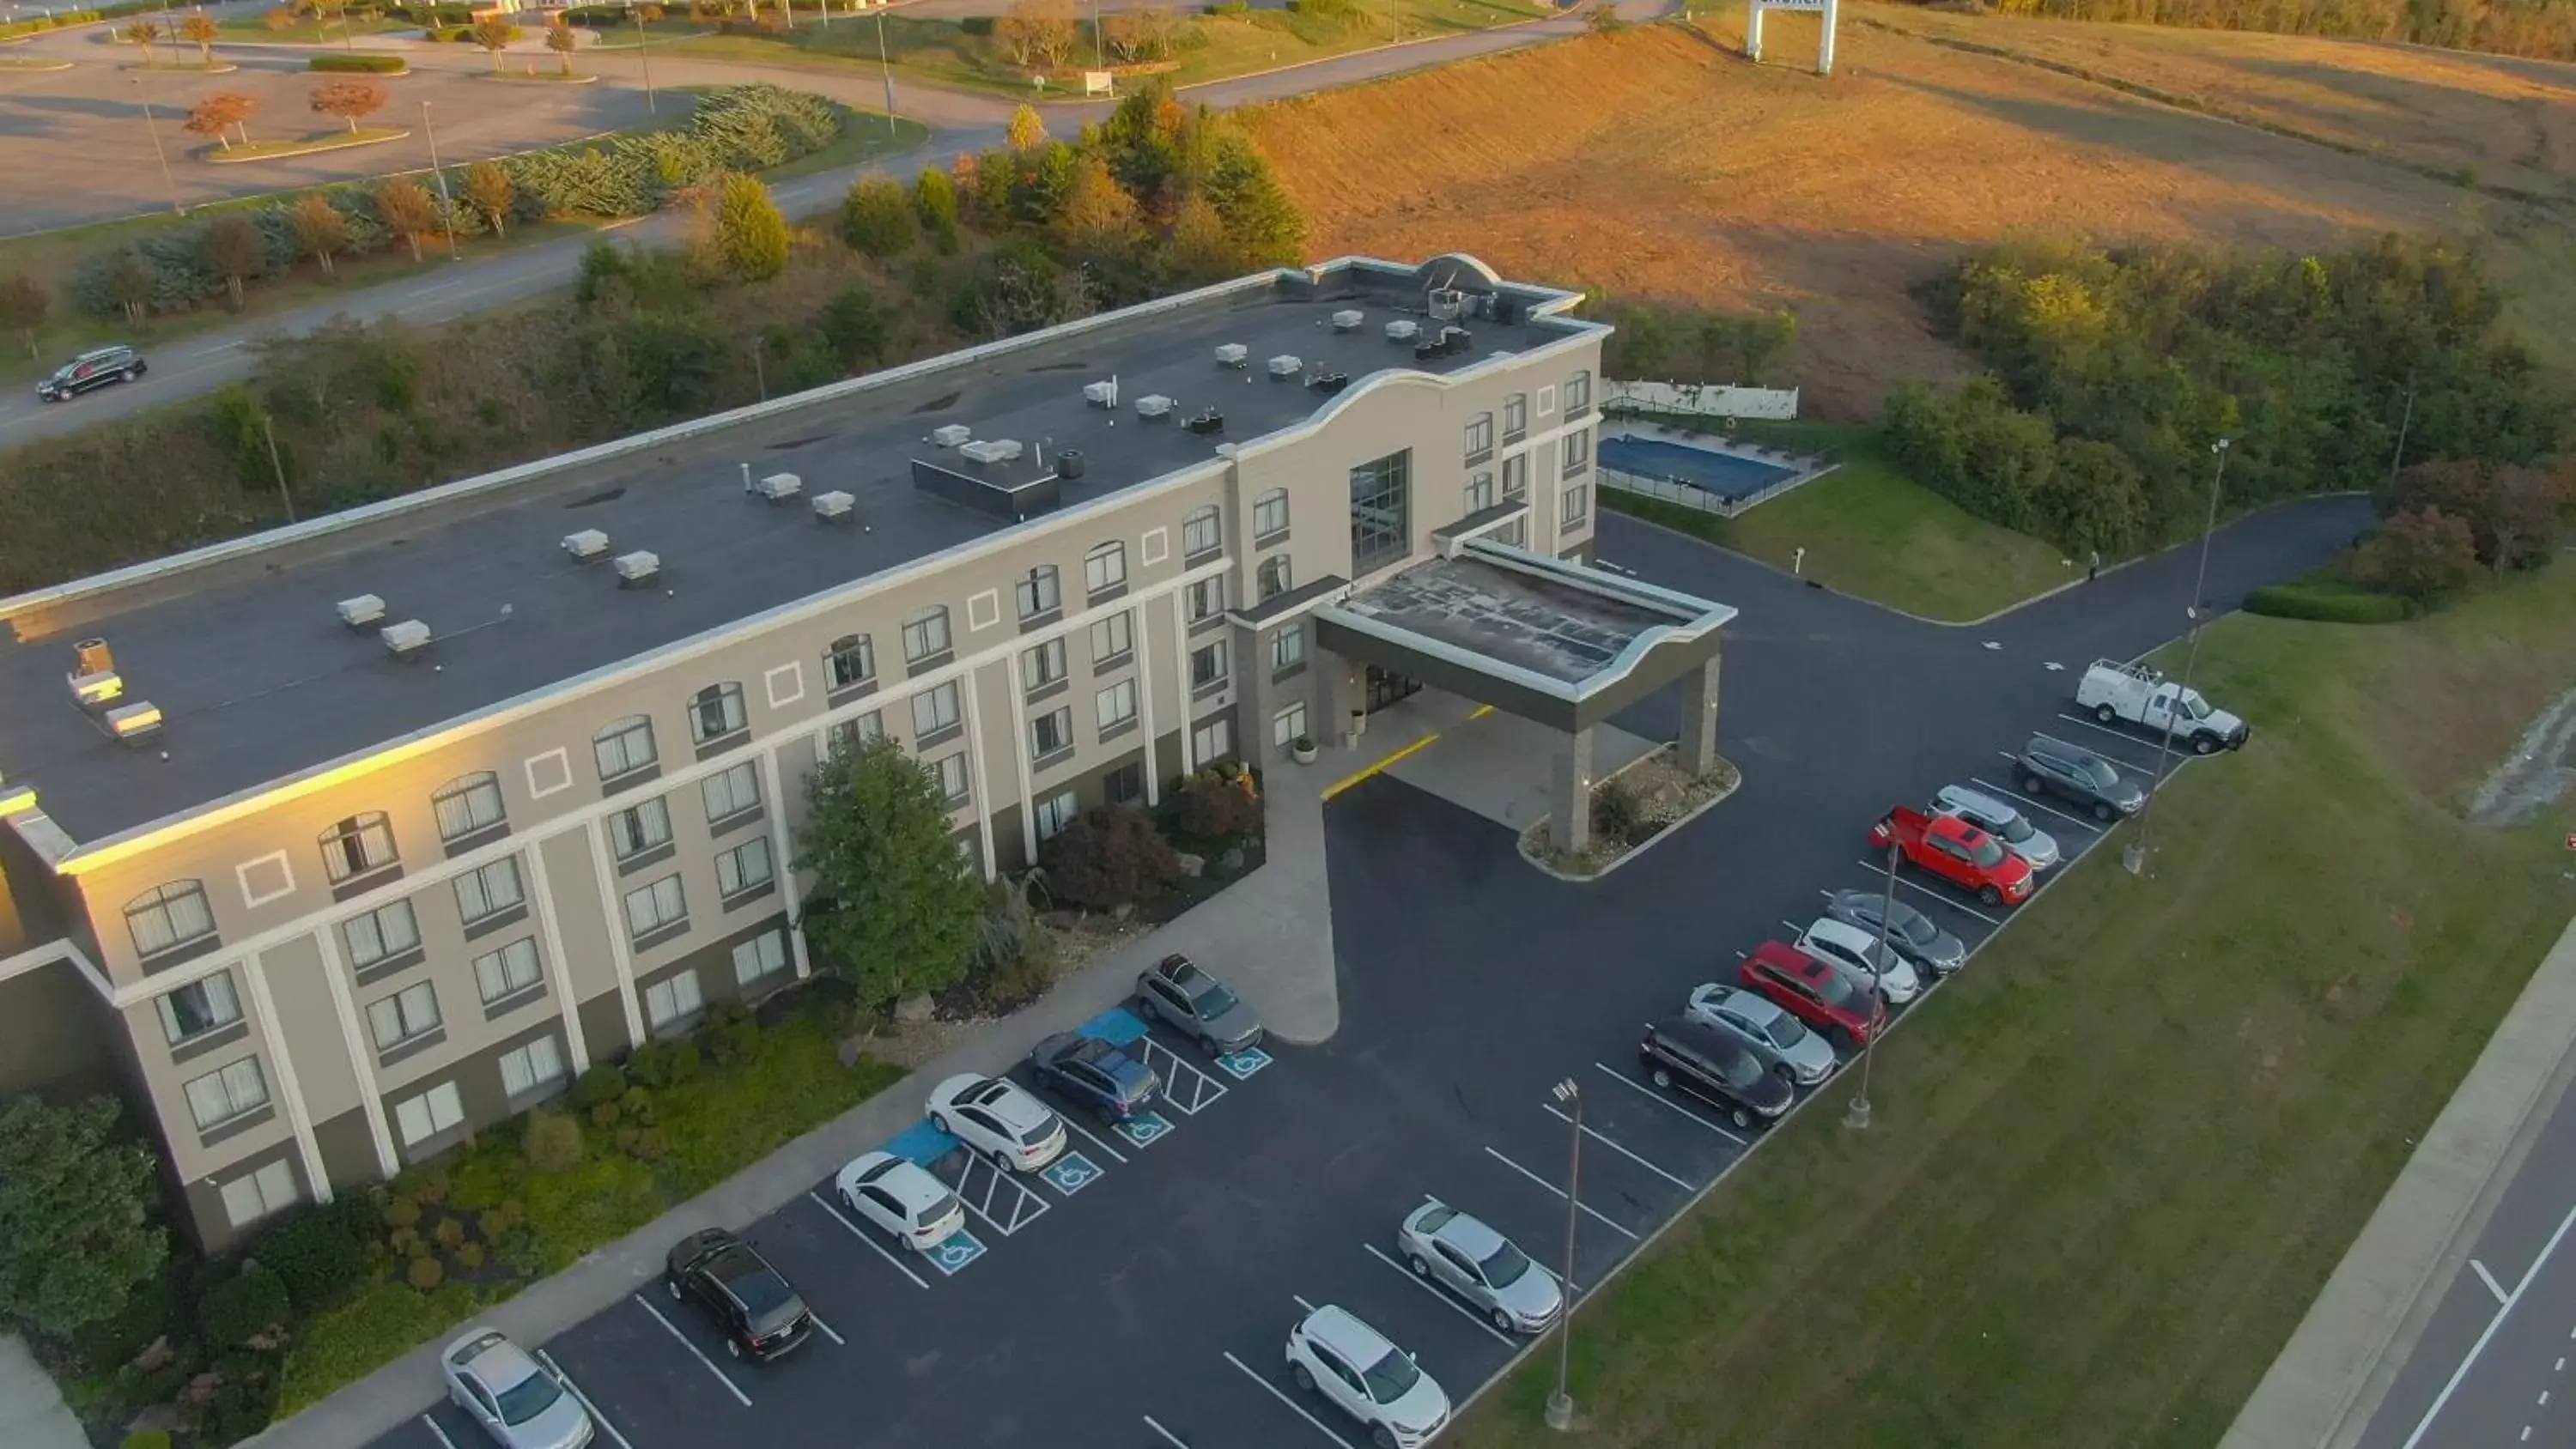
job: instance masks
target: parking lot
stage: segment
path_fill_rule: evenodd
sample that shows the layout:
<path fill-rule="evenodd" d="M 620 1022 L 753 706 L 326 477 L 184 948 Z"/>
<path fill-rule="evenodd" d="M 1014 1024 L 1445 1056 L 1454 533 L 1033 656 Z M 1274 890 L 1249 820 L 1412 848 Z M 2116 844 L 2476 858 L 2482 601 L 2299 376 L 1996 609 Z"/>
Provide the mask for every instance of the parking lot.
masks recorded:
<path fill-rule="evenodd" d="M 2156 741 L 2076 713 L 2074 684 L 2093 657 L 2130 658 L 2173 634 L 2192 560 L 2154 560 L 1980 630 L 1941 630 L 1821 593 L 1684 540 L 1606 519 L 1604 556 L 1644 577 L 1736 602 L 1745 614 L 1729 645 L 1722 748 L 1745 769 L 1738 795 L 1607 879 L 1582 885 L 1536 875 L 1502 827 L 1384 776 L 1338 796 L 1326 817 L 1343 1029 L 1329 1044 L 1219 1061 L 1118 1011 L 1084 1027 L 1147 1055 L 1168 1086 L 1154 1121 L 1113 1132 L 1084 1121 L 1057 1164 L 1027 1178 L 969 1166 L 927 1122 L 886 1145 L 937 1170 L 969 1204 L 966 1231 L 916 1255 L 839 1211 L 830 1182 L 741 1231 L 798 1287 L 825 1329 L 784 1362 L 737 1364 L 702 1320 L 649 1285 L 543 1346 L 621 1449 L 692 1449 L 739 1434 L 770 1442 L 881 1446 L 1050 1444 L 1361 1447 L 1367 1434 L 1292 1382 L 1282 1351 L 1287 1330 L 1310 1305 L 1341 1304 L 1411 1352 L 1458 1406 L 1510 1361 L 1520 1343 L 1405 1267 L 1393 1234 L 1426 1193 L 1483 1218 L 1552 1270 L 1564 1260 L 1572 1115 L 1551 1088 L 1570 1081 L 1581 1098 L 1582 1147 L 1571 1287 L 1587 1294 L 1759 1143 L 1708 1109 L 1654 1088 L 1636 1061 L 1640 1033 L 1766 938 L 1793 940 L 1835 890 L 1884 884 L 1866 833 L 1887 809 L 1957 783 L 2014 801 L 2064 851 L 2028 904 L 1992 909 L 1908 869 L 1895 890 L 1973 948 L 2047 898 L 2056 881 L 2129 838 L 2057 800 L 2026 796 L 2009 758 L 2034 733 L 2085 746 L 2143 781 L 2154 776 Z M 2215 600 L 2304 568 L 2351 535 L 2349 511 L 2328 507 L 2265 515 L 2223 538 L 2211 565 Z M 476 1431 L 442 1408 L 377 1441 L 404 1449 L 470 1449 Z M 1659 697 L 1620 717 L 1623 729 L 1669 736 L 1678 706 Z M 1849 1055 L 1801 1104 L 1841 1111 Z M 1879 1101 L 1880 1131 L 1902 1132 L 1905 1103 Z M 2176 755 L 2174 767 L 2225 772 L 2231 758 Z M 1899 1024 L 1941 997 L 1937 988 L 1897 1011 Z"/>

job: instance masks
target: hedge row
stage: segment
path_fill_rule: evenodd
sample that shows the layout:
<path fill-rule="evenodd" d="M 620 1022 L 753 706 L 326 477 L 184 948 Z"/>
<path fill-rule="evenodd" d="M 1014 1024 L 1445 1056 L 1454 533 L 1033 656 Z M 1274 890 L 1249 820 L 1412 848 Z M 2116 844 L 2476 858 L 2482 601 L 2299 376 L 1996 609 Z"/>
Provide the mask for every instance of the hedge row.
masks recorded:
<path fill-rule="evenodd" d="M 99 10 L 89 9 L 64 12 L 47 17 L 17 20 L 0 25 L 0 40 L 98 21 L 106 17 Z"/>
<path fill-rule="evenodd" d="M 2415 616 L 2416 609 L 2412 602 L 2402 596 L 2289 583 L 2262 587 L 2249 594 L 2244 607 L 2248 613 L 2291 619 L 2351 624 L 2378 624 L 2399 622 Z"/>
<path fill-rule="evenodd" d="M 406 59 L 398 55 L 375 53 L 343 53 L 314 54 L 308 61 L 309 70 L 317 72 L 349 72 L 375 74 L 403 74 L 408 68 Z"/>

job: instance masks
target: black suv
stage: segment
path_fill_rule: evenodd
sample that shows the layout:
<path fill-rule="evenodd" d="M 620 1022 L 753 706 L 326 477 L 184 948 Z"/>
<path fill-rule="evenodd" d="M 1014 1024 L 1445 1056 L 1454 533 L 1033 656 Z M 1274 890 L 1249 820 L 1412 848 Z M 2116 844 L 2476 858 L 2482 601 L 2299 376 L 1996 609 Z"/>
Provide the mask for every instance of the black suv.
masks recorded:
<path fill-rule="evenodd" d="M 708 1315 L 725 1339 L 727 1350 L 737 1359 L 774 1360 L 801 1346 L 811 1334 L 814 1320 L 798 1294 L 750 1245 L 730 1231 L 714 1227 L 689 1235 L 673 1247 L 666 1260 L 665 1287 L 674 1299 L 692 1302 Z"/>
<path fill-rule="evenodd" d="M 108 384 L 139 379 L 147 370 L 147 364 L 131 346 L 118 344 L 82 353 L 38 384 L 35 392 L 43 402 L 59 402 Z"/>
<path fill-rule="evenodd" d="M 2142 787 L 2098 754 L 2043 735 L 2030 738 L 2019 758 L 2025 789 L 2034 794 L 2051 793 L 2083 806 L 2104 822 L 2139 812 L 2146 796 Z"/>
<path fill-rule="evenodd" d="M 1648 1028 L 1638 1047 L 1641 1064 L 1658 1087 L 1683 1090 L 1723 1110 L 1739 1129 L 1778 1119 L 1795 1100 L 1795 1088 L 1775 1072 L 1740 1039 L 1700 1023 L 1678 1017 Z"/>

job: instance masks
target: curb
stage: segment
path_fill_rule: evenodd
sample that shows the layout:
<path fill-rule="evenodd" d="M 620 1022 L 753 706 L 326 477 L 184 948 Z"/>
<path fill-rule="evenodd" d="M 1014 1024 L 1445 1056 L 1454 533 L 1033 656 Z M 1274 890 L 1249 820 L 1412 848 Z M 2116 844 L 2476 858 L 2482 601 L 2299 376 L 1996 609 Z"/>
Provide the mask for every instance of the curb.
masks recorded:
<path fill-rule="evenodd" d="M 400 130 L 391 134 L 354 137 L 342 137 L 326 143 L 298 146 L 290 150 L 245 154 L 239 150 L 228 154 L 218 149 L 210 154 L 201 153 L 195 158 L 204 163 L 217 165 L 246 164 L 279 160 L 388 143 L 405 139 L 412 133 L 407 130 Z"/>
<path fill-rule="evenodd" d="M 1516 833 L 1516 847 L 1523 861 L 1551 877 L 1576 884 L 1589 884 L 1601 880 L 1632 859 L 1637 858 L 1740 790 L 1744 779 L 1740 768 L 1720 755 L 1719 762 L 1735 773 L 1735 782 L 1680 816 L 1641 843 L 1632 846 L 1589 875 L 1565 871 L 1532 854 L 1528 844 L 1533 833 L 1541 832 L 1552 816 L 1542 815 Z M 1624 764 L 1597 782 L 1596 786 L 1609 783 L 1633 768 L 1668 753 L 1678 753 L 1678 746 L 1668 742 Z"/>

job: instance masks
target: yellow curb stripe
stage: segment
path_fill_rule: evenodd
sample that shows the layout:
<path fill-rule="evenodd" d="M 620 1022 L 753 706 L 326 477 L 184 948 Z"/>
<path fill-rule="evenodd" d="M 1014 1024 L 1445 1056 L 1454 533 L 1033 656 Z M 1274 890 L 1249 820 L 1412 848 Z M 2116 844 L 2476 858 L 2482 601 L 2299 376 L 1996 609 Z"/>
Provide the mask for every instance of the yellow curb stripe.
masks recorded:
<path fill-rule="evenodd" d="M 1470 721 L 1482 718 L 1494 712 L 1495 707 L 1489 703 L 1480 705 L 1466 717 Z"/>
<path fill-rule="evenodd" d="M 1393 765 L 1431 745 L 1440 737 L 1437 731 L 1428 733 L 1381 759 L 1328 786 L 1322 793 L 1321 799 L 1328 800 L 1382 772 Z"/>

